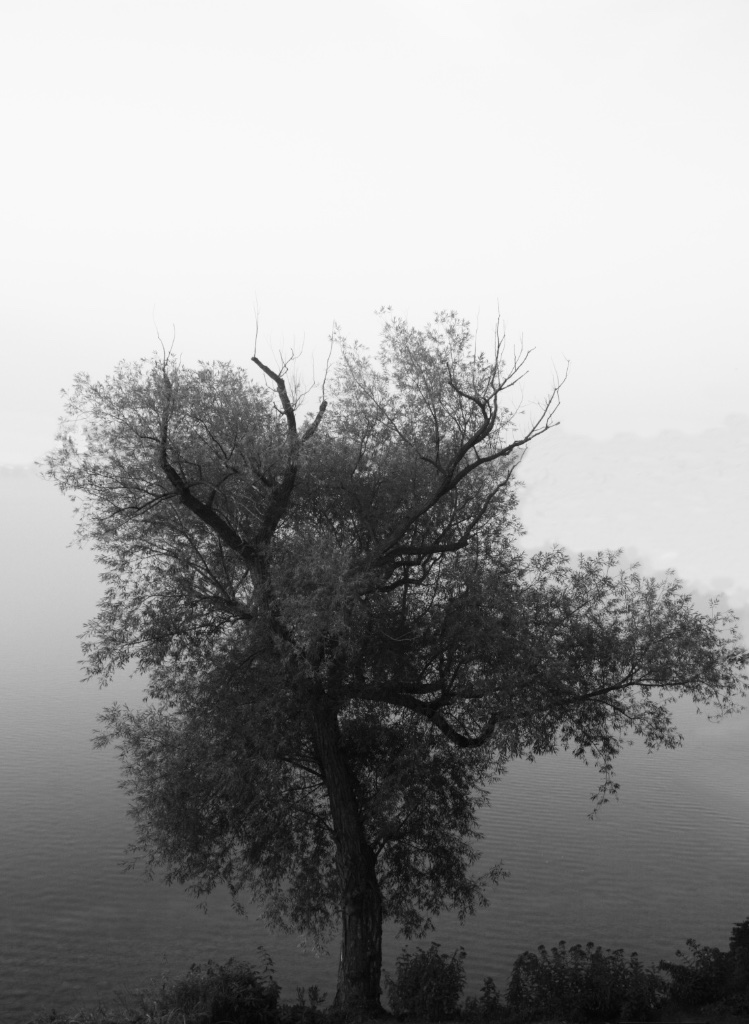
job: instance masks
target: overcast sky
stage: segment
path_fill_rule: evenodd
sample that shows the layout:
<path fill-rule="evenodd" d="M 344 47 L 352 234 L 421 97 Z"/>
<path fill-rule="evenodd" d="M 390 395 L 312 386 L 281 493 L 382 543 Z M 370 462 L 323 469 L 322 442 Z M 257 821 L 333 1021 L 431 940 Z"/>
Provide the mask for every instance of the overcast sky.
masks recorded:
<path fill-rule="evenodd" d="M 558 430 L 538 440 L 521 468 L 521 514 L 530 548 L 560 543 L 574 552 L 623 547 L 625 564 L 640 559 L 647 574 L 674 567 L 705 610 L 707 595 L 722 592 L 739 613 L 749 639 L 749 414 L 745 398 L 749 370 L 749 0 L 487 0 L 265 1 L 235 0 L 5 0 L 0 23 L 0 571 L 15 582 L 0 594 L 7 641 L 32 651 L 61 650 L 59 601 L 78 603 L 81 621 L 93 612 L 95 572 L 90 554 L 64 550 L 73 530 L 70 505 L 24 466 L 52 447 L 61 397 L 77 369 L 104 376 L 120 358 L 140 358 L 173 334 L 185 362 L 217 358 L 249 363 L 258 308 L 262 355 L 293 347 L 321 363 L 334 320 L 350 338 L 377 341 L 376 307 L 387 304 L 420 325 L 439 309 L 458 309 L 489 343 L 499 308 L 509 341 L 536 348 L 526 397 L 540 397 L 570 359 Z M 53 623 L 46 647 L 37 643 L 41 620 Z M 44 677 L 36 653 L 23 670 Z"/>
<path fill-rule="evenodd" d="M 1 463 L 28 462 L 50 446 L 63 388 L 79 368 L 103 375 L 118 359 L 150 354 L 156 343 L 156 325 L 188 360 L 219 358 L 247 362 L 257 306 L 265 352 L 304 341 L 306 355 L 320 351 L 335 319 L 349 337 L 376 340 L 375 307 L 386 304 L 420 324 L 439 308 L 456 308 L 488 340 L 499 308 L 509 337 L 537 349 L 528 395 L 541 394 L 555 369 L 572 362 L 561 415 L 566 430 L 600 439 L 628 431 L 647 437 L 669 427 L 696 433 L 744 412 L 749 360 L 749 189 L 749 5 L 743 0 L 615 2 L 574 0 L 315 2 L 208 0 L 29 0 L 5 5 L 0 33 L 2 219 L 0 223 Z"/>

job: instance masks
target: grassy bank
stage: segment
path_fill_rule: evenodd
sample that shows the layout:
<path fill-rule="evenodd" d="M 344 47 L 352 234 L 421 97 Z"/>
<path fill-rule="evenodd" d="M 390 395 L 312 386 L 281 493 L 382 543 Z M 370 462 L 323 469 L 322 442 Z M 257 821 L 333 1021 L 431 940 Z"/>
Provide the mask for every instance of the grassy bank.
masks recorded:
<path fill-rule="evenodd" d="M 438 944 L 399 956 L 394 977 L 385 976 L 385 994 L 395 1017 L 401 1021 L 460 1021 L 469 1024 L 530 1024 L 542 1021 L 612 1022 L 617 1021 L 709 1021 L 713 1024 L 749 1022 L 749 919 L 733 927 L 727 952 L 688 940 L 685 952 L 677 951 L 675 959 L 647 967 L 633 954 L 626 958 L 622 950 L 604 950 L 593 945 L 567 947 L 565 943 L 521 954 L 515 961 L 507 990 L 501 994 L 491 978 L 486 978 L 479 995 L 462 999 L 465 985 L 464 952 L 441 953 Z M 343 1024 L 343 1015 L 325 1005 L 327 997 L 314 987 L 298 990 L 296 1003 L 281 1003 L 270 957 L 266 955 L 259 967 L 234 961 L 193 966 L 183 979 L 165 981 L 151 989 L 118 996 L 114 1005 L 68 1015 L 46 1012 L 27 1024 L 314 1024 Z"/>

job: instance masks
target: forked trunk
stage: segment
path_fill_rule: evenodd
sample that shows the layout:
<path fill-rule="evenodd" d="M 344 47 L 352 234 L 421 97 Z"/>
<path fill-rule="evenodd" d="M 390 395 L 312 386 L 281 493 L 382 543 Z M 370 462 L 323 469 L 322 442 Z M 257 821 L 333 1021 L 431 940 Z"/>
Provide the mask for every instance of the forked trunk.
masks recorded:
<path fill-rule="evenodd" d="M 352 774 L 343 750 L 335 710 L 328 703 L 321 703 L 314 711 L 313 728 L 315 745 L 329 797 L 336 848 L 336 858 L 341 890 L 342 940 L 335 1006 L 355 1015 L 378 1016 L 384 1013 L 380 1001 L 380 983 L 382 963 L 382 899 L 376 872 L 376 856 L 367 842 L 354 789 Z"/>

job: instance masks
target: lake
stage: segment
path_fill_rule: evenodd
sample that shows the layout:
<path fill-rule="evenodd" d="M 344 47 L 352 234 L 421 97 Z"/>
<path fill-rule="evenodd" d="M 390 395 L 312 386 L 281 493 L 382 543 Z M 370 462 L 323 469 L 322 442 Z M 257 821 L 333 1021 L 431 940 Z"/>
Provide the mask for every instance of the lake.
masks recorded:
<path fill-rule="evenodd" d="M 44 483 L 26 474 L 5 473 L 0 479 L 3 512 L 0 677 L 0 820 L 2 827 L 0 886 L 0 1021 L 17 1024 L 44 1008 L 65 1011 L 112 997 L 113 990 L 139 986 L 167 971 L 179 976 L 195 961 L 233 957 L 256 960 L 259 944 L 272 955 L 285 998 L 294 999 L 296 985 L 318 984 L 332 994 L 335 980 L 335 943 L 328 957 L 317 958 L 295 937 L 269 933 L 252 909 L 244 919 L 232 913 L 226 893 L 216 893 L 204 915 L 189 896 L 119 868 L 130 832 L 114 754 L 90 749 L 97 712 L 112 700 L 138 702 L 140 682 L 121 678 L 106 692 L 79 681 L 77 634 L 94 607 L 99 586 L 90 554 L 64 547 L 71 537 L 71 518 L 65 502 Z M 589 821 L 590 797 L 597 775 L 567 755 L 514 765 L 496 786 L 483 819 L 483 864 L 501 861 L 510 874 L 493 892 L 491 905 L 462 926 L 444 914 L 432 938 L 449 951 L 462 944 L 467 950 L 468 990 L 476 992 L 486 974 L 504 986 L 514 957 L 526 949 L 563 940 L 636 950 L 647 961 L 671 956 L 687 937 L 726 948 L 732 924 L 749 916 L 749 714 L 713 724 L 680 706 L 678 721 L 687 738 L 682 749 L 648 755 L 636 746 L 620 759 L 621 797 Z M 391 968 L 404 942 L 386 933 L 386 967 Z"/>

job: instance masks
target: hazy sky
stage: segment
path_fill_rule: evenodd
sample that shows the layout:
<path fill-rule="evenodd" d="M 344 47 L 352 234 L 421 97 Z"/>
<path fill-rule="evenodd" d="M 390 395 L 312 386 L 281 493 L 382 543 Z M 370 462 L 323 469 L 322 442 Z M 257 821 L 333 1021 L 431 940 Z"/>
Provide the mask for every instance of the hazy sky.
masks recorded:
<path fill-rule="evenodd" d="M 305 341 L 306 354 L 320 351 L 335 319 L 349 337 L 376 339 L 375 307 L 385 304 L 421 323 L 439 308 L 457 308 L 488 340 L 499 307 L 509 336 L 537 349 L 529 395 L 542 393 L 555 367 L 573 361 L 561 413 L 566 430 L 598 439 L 629 431 L 647 437 L 669 427 L 693 433 L 719 426 L 730 413 L 744 415 L 749 363 L 749 5 L 745 1 L 393 0 L 371 3 L 208 0 L 28 0 L 4 5 L 0 34 L 1 213 L 0 218 L 0 463 L 29 462 L 50 446 L 60 405 L 58 394 L 79 368 L 103 375 L 120 358 L 147 355 L 156 345 L 155 323 L 186 358 L 248 360 L 257 304 L 264 352 Z"/>

